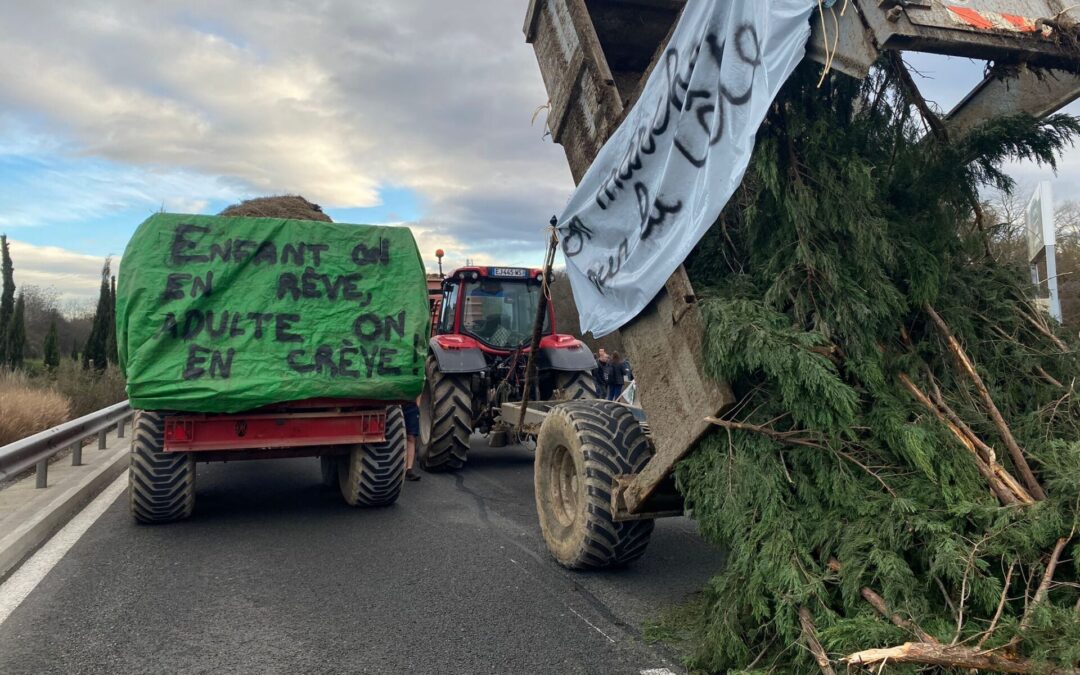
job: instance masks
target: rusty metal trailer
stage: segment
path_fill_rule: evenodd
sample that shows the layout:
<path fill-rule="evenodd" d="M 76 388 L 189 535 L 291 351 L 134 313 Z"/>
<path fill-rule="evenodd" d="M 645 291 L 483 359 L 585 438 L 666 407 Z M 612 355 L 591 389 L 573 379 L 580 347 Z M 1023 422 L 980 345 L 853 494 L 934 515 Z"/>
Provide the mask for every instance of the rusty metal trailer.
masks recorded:
<path fill-rule="evenodd" d="M 505 418 L 531 427 L 538 435 L 535 475 L 538 514 L 547 545 L 558 561 L 571 568 L 597 568 L 629 562 L 644 553 L 654 518 L 681 512 L 671 479 L 672 470 L 711 425 L 706 419 L 720 415 L 735 401 L 729 387 L 706 376 L 702 367 L 703 322 L 689 278 L 681 265 L 646 309 L 620 331 L 638 382 L 642 406 L 652 431 L 648 439 L 617 404 L 601 401 L 535 405 L 523 414 L 513 406 L 504 411 Z M 991 117 L 1022 113 L 1044 117 L 1080 97 L 1080 64 L 1074 47 L 1080 6 L 1060 0 L 822 0 L 814 14 L 808 57 L 861 79 L 883 51 L 915 51 L 992 61 L 986 77 L 944 119 L 951 132 L 959 135 Z M 604 143 L 636 101 L 649 74 L 662 55 L 687 0 L 530 0 L 524 27 L 526 41 L 533 45 L 549 97 L 548 126 L 554 141 L 563 146 L 575 183 L 580 181 Z"/>

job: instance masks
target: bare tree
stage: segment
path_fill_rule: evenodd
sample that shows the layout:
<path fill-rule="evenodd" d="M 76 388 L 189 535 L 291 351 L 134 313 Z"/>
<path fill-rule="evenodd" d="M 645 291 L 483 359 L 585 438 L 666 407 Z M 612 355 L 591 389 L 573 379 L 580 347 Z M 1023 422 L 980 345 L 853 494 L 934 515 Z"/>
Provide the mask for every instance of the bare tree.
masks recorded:
<path fill-rule="evenodd" d="M 1057 241 L 1059 246 L 1075 246 L 1080 245 L 1080 202 L 1073 200 L 1067 200 L 1056 206 L 1055 213 L 1055 224 Z"/>

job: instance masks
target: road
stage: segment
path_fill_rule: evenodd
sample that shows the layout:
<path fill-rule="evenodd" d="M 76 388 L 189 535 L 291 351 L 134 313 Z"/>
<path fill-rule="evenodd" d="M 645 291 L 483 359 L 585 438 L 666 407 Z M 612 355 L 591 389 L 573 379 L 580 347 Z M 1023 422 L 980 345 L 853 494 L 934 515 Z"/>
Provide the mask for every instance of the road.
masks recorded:
<path fill-rule="evenodd" d="M 196 516 L 182 523 L 152 527 L 135 525 L 127 512 L 126 493 L 114 501 L 0 626 L 0 673 L 349 673 L 632 673 L 665 668 L 679 673 L 676 656 L 663 646 L 646 644 L 641 635 L 642 623 L 699 588 L 721 563 L 722 555 L 697 537 L 693 523 L 684 518 L 659 521 L 647 555 L 627 569 L 598 573 L 575 573 L 562 569 L 549 558 L 537 527 L 532 488 L 532 453 L 519 447 L 492 451 L 476 438 L 469 468 L 457 475 L 425 475 L 419 483 L 408 483 L 397 505 L 379 510 L 350 509 L 336 493 L 319 485 L 318 461 L 312 459 L 199 465 Z"/>

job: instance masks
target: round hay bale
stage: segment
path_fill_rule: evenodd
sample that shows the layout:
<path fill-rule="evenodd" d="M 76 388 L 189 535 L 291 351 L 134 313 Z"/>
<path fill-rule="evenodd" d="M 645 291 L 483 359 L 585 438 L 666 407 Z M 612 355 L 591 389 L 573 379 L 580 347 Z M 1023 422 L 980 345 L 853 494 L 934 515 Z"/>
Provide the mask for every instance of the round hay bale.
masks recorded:
<path fill-rule="evenodd" d="M 309 201 L 298 195 L 281 195 L 249 199 L 228 207 L 218 214 L 222 216 L 255 217 L 284 218 L 290 219 L 329 222 L 333 222 L 331 218 L 323 212 L 320 206 Z"/>

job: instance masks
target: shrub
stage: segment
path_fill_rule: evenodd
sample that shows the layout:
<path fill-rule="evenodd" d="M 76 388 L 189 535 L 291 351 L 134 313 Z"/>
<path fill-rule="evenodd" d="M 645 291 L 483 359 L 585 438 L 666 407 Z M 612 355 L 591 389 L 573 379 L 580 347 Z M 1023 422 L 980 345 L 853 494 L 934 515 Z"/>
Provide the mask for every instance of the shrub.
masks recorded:
<path fill-rule="evenodd" d="M 0 445 L 5 445 L 64 422 L 68 419 L 71 412 L 71 403 L 68 397 L 51 388 L 42 388 L 21 373 L 2 373 L 0 377 Z"/>
<path fill-rule="evenodd" d="M 86 369 L 76 362 L 64 359 L 59 364 L 49 379 L 53 387 L 67 397 L 72 402 L 71 417 L 76 418 L 126 399 L 125 379 L 117 367 L 111 365 L 101 370 L 92 368 Z"/>

